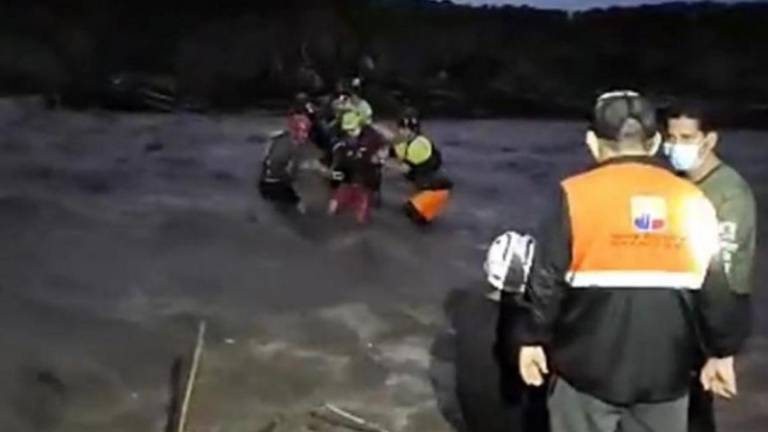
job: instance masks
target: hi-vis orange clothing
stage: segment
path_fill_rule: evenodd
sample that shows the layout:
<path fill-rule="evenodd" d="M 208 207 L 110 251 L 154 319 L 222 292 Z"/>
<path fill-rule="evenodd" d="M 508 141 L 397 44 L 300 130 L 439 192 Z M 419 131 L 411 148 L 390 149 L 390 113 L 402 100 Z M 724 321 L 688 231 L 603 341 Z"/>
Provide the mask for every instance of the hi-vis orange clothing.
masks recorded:
<path fill-rule="evenodd" d="M 451 191 L 444 189 L 440 190 L 425 190 L 417 193 L 409 199 L 408 203 L 418 214 L 422 218 L 424 222 L 431 222 L 441 213 L 447 203 Z"/>
<path fill-rule="evenodd" d="M 518 318 L 498 321 L 509 328 L 503 334 L 514 334 L 516 344 L 546 346 L 550 370 L 578 390 L 611 404 L 624 406 L 670 401 L 684 396 L 689 390 L 690 373 L 703 345 L 710 356 L 726 357 L 738 352 L 746 337 L 748 301 L 729 290 L 717 249 L 717 225 L 712 206 L 692 183 L 676 176 L 651 157 L 630 157 L 612 159 L 561 183 L 551 214 L 545 215 L 537 237 L 536 251 L 528 284 L 524 293 L 526 309 Z M 501 309 L 500 318 L 508 315 Z"/>
<path fill-rule="evenodd" d="M 563 184 L 570 216 L 572 235 L 571 263 L 566 278 L 572 287 L 645 287 L 695 289 L 701 288 L 711 259 L 717 250 L 718 226 L 714 208 L 696 186 L 658 167 L 639 163 L 626 163 L 609 165 L 566 180 Z"/>

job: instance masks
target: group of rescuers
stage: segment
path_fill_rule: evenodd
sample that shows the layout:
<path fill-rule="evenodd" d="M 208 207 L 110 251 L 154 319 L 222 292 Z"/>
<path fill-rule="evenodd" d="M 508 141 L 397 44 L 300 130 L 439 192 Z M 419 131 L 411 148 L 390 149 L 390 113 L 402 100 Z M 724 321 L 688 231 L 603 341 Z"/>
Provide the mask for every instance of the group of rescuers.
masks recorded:
<path fill-rule="evenodd" d="M 523 283 L 509 281 L 501 286 L 494 352 L 501 371 L 502 390 L 525 409 L 524 424 L 512 426 L 509 430 L 568 432 L 714 432 L 713 395 L 732 400 L 737 394 L 734 360 L 750 334 L 753 258 L 756 246 L 756 203 L 749 185 L 734 169 L 722 162 L 715 152 L 719 137 L 708 111 L 700 104 L 683 102 L 666 110 L 658 132 L 656 108 L 635 91 L 613 91 L 597 98 L 585 142 L 596 164 L 588 170 L 565 179 L 556 189 L 551 212 L 543 218 L 527 262 L 522 252 L 516 252 L 525 265 Z"/>
<path fill-rule="evenodd" d="M 429 224 L 445 209 L 453 184 L 442 172 L 442 156 L 435 144 L 422 133 L 420 113 L 412 108 L 405 109 L 398 120 L 396 131 L 373 121 L 373 111 L 370 105 L 361 95 L 361 80 L 355 78 L 349 83 L 340 83 L 332 100 L 327 105 L 316 104 L 305 94 L 298 95 L 287 120 L 287 129 L 271 137 L 265 155 L 259 180 L 259 191 L 264 198 L 304 213 L 307 206 L 293 185 L 300 170 L 315 171 L 328 180 L 331 191 L 328 209 L 329 215 L 349 210 L 360 225 L 370 221 L 371 208 L 379 205 L 381 198 L 382 171 L 386 168 L 402 174 L 412 186 L 413 192 L 403 206 L 404 213 L 417 224 Z M 306 158 L 304 150 L 310 142 L 321 152 L 319 158 Z"/>
<path fill-rule="evenodd" d="M 606 92 L 595 101 L 585 141 L 596 165 L 563 181 L 557 187 L 550 214 L 543 217 L 521 290 L 501 288 L 494 354 L 501 373 L 502 394 L 526 412 L 521 425 L 509 425 L 509 431 L 596 432 L 715 432 L 713 395 L 732 400 L 737 393 L 734 359 L 750 333 L 753 258 L 756 246 L 756 203 L 748 183 L 714 152 L 720 138 L 707 111 L 695 103 L 669 108 L 659 123 L 656 107 L 635 91 Z M 410 109 L 399 119 L 397 133 L 373 124 L 371 108 L 354 89 L 341 89 L 332 107 L 333 120 L 327 123 L 307 100 L 291 115 L 287 132 L 273 138 L 264 163 L 260 186 L 263 196 L 302 206 L 291 184 L 296 170 L 295 149 L 310 140 L 322 149 L 322 162 L 309 164 L 334 184 L 328 212 L 352 208 L 360 222 L 365 222 L 379 191 L 383 165 L 402 171 L 415 190 L 405 207 L 413 219 L 428 223 L 441 211 L 452 185 L 440 172 L 440 152 L 421 131 L 419 115 Z"/>

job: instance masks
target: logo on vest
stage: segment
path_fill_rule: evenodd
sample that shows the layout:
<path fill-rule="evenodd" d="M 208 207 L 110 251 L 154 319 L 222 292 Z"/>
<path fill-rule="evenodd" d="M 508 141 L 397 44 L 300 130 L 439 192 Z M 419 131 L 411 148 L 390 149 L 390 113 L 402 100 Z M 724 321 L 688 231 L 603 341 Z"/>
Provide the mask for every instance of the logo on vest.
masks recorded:
<path fill-rule="evenodd" d="M 656 196 L 636 196 L 631 198 L 631 214 L 633 226 L 636 231 L 644 233 L 661 232 L 667 227 L 667 207 L 664 198 Z"/>

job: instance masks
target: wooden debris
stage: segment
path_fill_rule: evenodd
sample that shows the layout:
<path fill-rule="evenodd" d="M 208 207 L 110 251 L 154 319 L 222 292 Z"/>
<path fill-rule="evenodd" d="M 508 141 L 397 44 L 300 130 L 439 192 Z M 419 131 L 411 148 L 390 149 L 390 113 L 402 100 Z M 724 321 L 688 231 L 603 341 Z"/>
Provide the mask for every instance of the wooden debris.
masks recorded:
<path fill-rule="evenodd" d="M 325 404 L 321 409 L 317 409 L 310 412 L 311 416 L 331 425 L 359 432 L 389 432 L 387 429 L 375 423 L 359 417 L 331 404 Z"/>

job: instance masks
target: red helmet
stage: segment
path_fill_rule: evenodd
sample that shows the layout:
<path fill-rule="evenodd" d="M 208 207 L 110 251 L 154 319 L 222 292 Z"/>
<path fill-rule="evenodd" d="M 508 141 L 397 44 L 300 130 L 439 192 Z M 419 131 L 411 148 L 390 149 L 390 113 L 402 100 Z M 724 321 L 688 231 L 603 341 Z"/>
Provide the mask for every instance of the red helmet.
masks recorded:
<path fill-rule="evenodd" d="M 292 138 L 300 142 L 304 142 L 308 139 L 311 126 L 311 122 L 309 118 L 304 114 L 292 114 L 288 119 L 288 130 Z"/>

